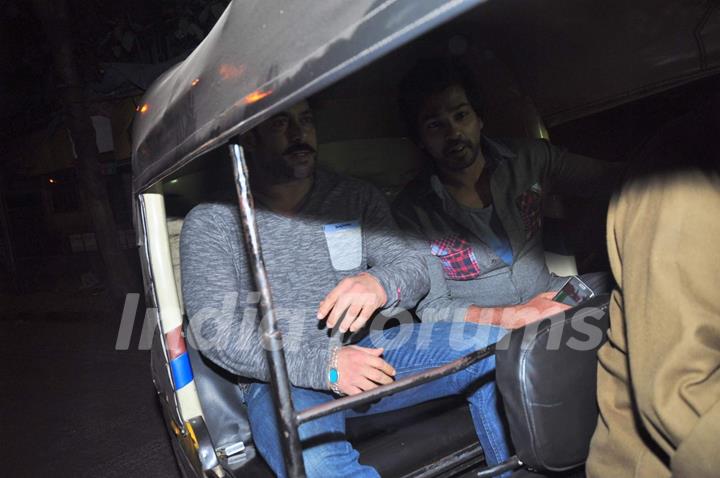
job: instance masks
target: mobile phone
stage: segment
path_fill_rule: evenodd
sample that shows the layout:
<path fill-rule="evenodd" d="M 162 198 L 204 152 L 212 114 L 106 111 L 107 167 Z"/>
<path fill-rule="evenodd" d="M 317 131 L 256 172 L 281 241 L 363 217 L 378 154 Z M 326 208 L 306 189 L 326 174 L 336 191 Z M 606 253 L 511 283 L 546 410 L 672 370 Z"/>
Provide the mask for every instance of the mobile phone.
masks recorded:
<path fill-rule="evenodd" d="M 576 276 L 571 276 L 565 283 L 553 298 L 553 300 L 571 306 L 575 306 L 595 295 L 592 289 L 579 278 Z"/>

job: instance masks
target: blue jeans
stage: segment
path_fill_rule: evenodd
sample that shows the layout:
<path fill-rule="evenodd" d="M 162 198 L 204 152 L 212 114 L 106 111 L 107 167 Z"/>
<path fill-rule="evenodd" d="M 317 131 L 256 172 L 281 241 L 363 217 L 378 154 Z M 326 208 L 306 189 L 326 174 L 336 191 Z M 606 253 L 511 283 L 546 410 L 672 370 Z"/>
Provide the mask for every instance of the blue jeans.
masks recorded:
<path fill-rule="evenodd" d="M 352 476 L 356 478 L 379 476 L 375 469 L 358 463 L 358 453 L 345 438 L 345 419 L 396 410 L 434 399 L 452 395 L 466 394 L 475 428 L 489 464 L 493 465 L 506 460 L 510 456 L 504 430 L 498 412 L 494 379 L 495 359 L 494 354 L 455 374 L 385 398 L 361 412 L 350 410 L 340 412 L 302 424 L 299 429 L 300 438 L 303 443 L 303 457 L 308 477 Z M 448 363 L 498 341 L 506 331 L 496 327 L 467 323 L 425 323 L 403 325 L 370 335 L 356 344 L 365 347 L 383 347 L 385 360 L 395 368 L 399 378 Z M 275 473 L 282 478 L 286 475 L 269 384 L 254 383 L 245 395 L 252 432 L 257 449 Z M 302 410 L 334 399 L 334 395 L 329 392 L 293 387 L 291 393 L 295 410 Z"/>

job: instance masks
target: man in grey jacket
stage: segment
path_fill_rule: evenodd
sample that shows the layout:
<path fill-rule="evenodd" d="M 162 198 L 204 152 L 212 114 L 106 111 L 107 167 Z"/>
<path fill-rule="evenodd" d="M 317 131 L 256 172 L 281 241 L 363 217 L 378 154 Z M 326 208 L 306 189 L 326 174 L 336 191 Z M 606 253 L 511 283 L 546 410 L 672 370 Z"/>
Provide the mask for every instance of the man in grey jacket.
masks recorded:
<path fill-rule="evenodd" d="M 543 140 L 521 139 L 495 140 L 482 135 L 483 123 L 479 115 L 477 92 L 470 73 L 459 64 L 448 60 L 423 60 L 407 74 L 400 87 L 400 106 L 412 137 L 432 162 L 432 173 L 421 175 L 408 185 L 393 204 L 393 211 L 400 227 L 411 235 L 427 258 L 431 275 L 431 291 L 418 307 L 418 313 L 424 321 L 465 321 L 494 324 L 513 329 L 563 310 L 568 306 L 550 300 L 567 279 L 550 274 L 545 264 L 542 237 L 542 201 L 547 192 L 573 193 L 582 196 L 608 196 L 625 167 L 621 164 L 606 163 L 566 152 Z M 608 288 L 606 274 L 583 277 L 596 292 L 605 292 Z"/>
<path fill-rule="evenodd" d="M 413 307 L 429 291 L 428 273 L 422 256 L 411 251 L 399 234 L 382 193 L 364 183 L 315 168 L 316 135 L 312 112 L 305 100 L 272 117 L 244 136 L 242 143 L 248 155 L 252 191 L 257 205 L 257 225 L 281 331 L 294 404 L 299 411 L 345 394 L 357 394 L 406 375 L 442 365 L 497 341 L 504 331 L 500 328 L 475 324 L 405 324 L 386 331 L 381 327 L 367 327 L 376 310 Z M 248 267 L 236 205 L 230 204 L 202 204 L 193 209 L 186 218 L 181 235 L 181 261 L 184 298 L 193 338 L 204 356 L 250 382 L 243 388 L 253 436 L 259 452 L 278 476 L 286 475 L 268 381 L 269 376 L 255 309 L 256 288 Z M 305 445 L 303 455 L 308 476 L 378 476 L 375 470 L 358 462 L 358 454 L 344 438 L 346 417 L 399 409 L 439 397 L 467 392 L 474 423 L 488 462 L 493 465 L 508 458 L 508 449 L 495 404 L 494 385 L 483 385 L 494 370 L 494 356 L 455 374 L 381 400 L 364 412 L 340 412 L 302 425 L 298 431 Z"/>

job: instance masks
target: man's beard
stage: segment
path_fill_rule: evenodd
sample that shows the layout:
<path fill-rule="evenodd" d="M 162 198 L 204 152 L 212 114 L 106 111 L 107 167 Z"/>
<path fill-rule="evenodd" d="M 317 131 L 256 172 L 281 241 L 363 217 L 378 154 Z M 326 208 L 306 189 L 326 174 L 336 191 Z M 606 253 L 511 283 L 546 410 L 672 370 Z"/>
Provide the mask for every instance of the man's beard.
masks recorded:
<path fill-rule="evenodd" d="M 443 155 L 441 161 L 442 168 L 451 171 L 461 171 L 469 167 L 476 161 L 478 154 L 479 144 L 473 144 L 471 141 L 462 139 L 453 141 L 446 144 L 443 150 Z M 460 150 L 456 152 L 457 148 L 461 148 Z"/>
<path fill-rule="evenodd" d="M 297 144 L 289 147 L 278 157 L 266 163 L 267 170 L 274 179 L 279 182 L 285 182 L 309 178 L 314 174 L 316 157 L 316 150 L 309 145 L 305 144 Z"/>

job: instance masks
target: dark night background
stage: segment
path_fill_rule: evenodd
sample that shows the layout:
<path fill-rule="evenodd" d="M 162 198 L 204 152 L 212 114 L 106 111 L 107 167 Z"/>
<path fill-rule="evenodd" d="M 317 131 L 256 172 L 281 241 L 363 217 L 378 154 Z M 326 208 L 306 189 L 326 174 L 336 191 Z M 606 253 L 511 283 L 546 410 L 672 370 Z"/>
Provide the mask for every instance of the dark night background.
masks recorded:
<path fill-rule="evenodd" d="M 170 476 L 179 477 L 150 376 L 148 351 L 138 350 L 143 316 L 141 301 L 128 350 L 115 350 L 125 293 L 142 291 L 131 213 L 130 184 L 130 136 L 132 117 L 144 91 L 159 73 L 185 56 L 206 35 L 223 10 L 228 1 L 178 0 L 141 1 L 77 0 L 1 0 L 0 61 L 2 84 L 0 91 L 0 304 L 0 398 L 2 441 L 0 461 L 3 476 Z"/>
<path fill-rule="evenodd" d="M 115 349 L 126 294 L 143 292 L 131 213 L 130 172 L 131 125 L 144 91 L 161 72 L 185 57 L 210 29 L 228 2 L 224 0 L 124 0 L 0 0 L 0 62 L 2 85 L 0 92 L 0 287 L 0 432 L 0 466 L 3 476 L 123 477 L 179 476 L 150 375 L 149 354 L 139 343 L 145 310 L 141 300 L 128 346 Z M 703 104 L 718 88 L 718 77 L 710 78 L 551 129 L 553 141 L 576 152 L 609 160 L 625 160 L 663 125 Z M 605 247 L 603 231 L 580 231 L 575 249 L 587 253 L 579 268 L 595 269 L 606 264 L 591 252 Z M 594 213 L 598 224 L 604 224 L 602 209 Z"/>

